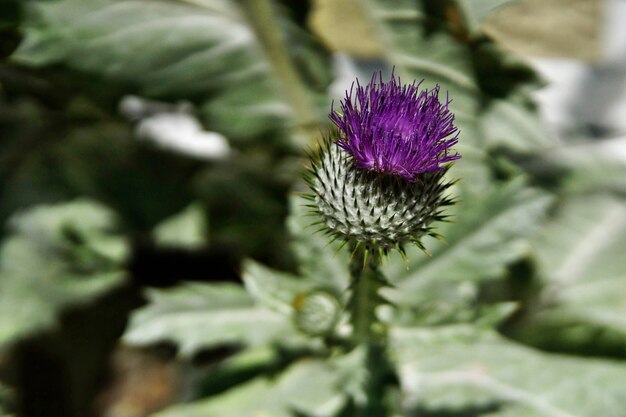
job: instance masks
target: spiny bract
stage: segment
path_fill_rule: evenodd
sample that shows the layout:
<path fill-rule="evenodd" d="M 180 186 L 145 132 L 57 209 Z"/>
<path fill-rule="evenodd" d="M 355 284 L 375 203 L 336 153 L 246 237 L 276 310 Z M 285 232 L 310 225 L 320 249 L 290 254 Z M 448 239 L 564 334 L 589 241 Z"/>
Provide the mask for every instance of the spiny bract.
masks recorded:
<path fill-rule="evenodd" d="M 401 85 L 392 73 L 390 81 L 377 83 L 375 76 L 365 88 L 358 84 L 354 103 L 351 91 L 341 103 L 342 113 L 331 112 L 330 117 L 338 128 L 336 138 L 326 140 L 312 159 L 312 165 L 306 178 L 313 192 L 310 196 L 313 208 L 322 218 L 323 230 L 345 241 L 385 252 L 393 247 L 402 250 L 403 243 L 412 242 L 423 248 L 419 238 L 426 234 L 433 235 L 431 222 L 445 219 L 441 208 L 453 202 L 444 192 L 452 183 L 442 180 L 450 162 L 461 157 L 456 153 L 450 153 L 449 148 L 458 142 L 458 129 L 453 125 L 454 115 L 448 110 L 449 100 L 443 104 L 438 101 L 439 86 L 431 90 L 419 90 L 419 84 Z"/>

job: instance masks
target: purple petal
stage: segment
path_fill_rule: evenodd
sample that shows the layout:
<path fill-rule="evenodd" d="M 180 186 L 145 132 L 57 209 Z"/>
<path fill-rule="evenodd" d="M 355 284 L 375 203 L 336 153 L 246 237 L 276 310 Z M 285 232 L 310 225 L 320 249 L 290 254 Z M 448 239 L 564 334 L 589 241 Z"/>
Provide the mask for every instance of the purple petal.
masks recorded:
<path fill-rule="evenodd" d="M 440 170 L 444 164 L 460 158 L 459 153 L 453 152 L 449 149 L 458 142 L 459 129 L 454 125 L 454 115 L 449 109 L 450 100 L 446 98 L 445 104 L 439 101 L 440 85 L 430 89 L 420 89 L 421 82 L 402 85 L 392 72 L 389 82 L 383 82 L 381 74 L 374 73 L 369 83 L 363 87 L 357 80 L 350 90 L 340 104 L 340 111 L 331 110 L 329 117 L 339 130 L 337 145 L 352 155 L 354 162 L 357 167 L 383 173 L 400 176 L 411 182 L 416 181 L 416 176 L 421 173 Z"/>

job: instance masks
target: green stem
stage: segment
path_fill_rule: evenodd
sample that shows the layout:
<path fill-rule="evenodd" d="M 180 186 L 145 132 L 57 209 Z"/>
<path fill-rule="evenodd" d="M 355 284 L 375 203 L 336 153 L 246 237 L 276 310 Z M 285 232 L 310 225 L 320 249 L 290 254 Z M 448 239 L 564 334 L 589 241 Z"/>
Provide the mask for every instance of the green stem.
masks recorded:
<path fill-rule="evenodd" d="M 368 377 L 364 389 L 367 399 L 367 403 L 357 407 L 355 415 L 359 417 L 384 417 L 387 413 L 383 401 L 389 369 L 386 357 L 386 348 L 387 342 L 384 327 L 378 320 L 376 314 L 377 307 L 386 302 L 379 294 L 379 290 L 386 285 L 386 279 L 379 270 L 381 259 L 377 251 L 369 251 L 362 247 L 353 247 L 353 254 L 350 265 L 350 270 L 352 281 L 352 292 L 349 305 L 353 330 L 353 341 L 358 346 L 362 346 L 366 352 L 365 365 Z"/>
<path fill-rule="evenodd" d="M 376 326 L 377 325 L 376 308 L 385 302 L 377 292 L 385 285 L 385 278 L 379 270 L 380 260 L 378 253 L 369 251 L 362 246 L 356 248 L 352 247 L 353 253 L 350 266 L 352 296 L 349 304 L 353 329 L 354 341 L 358 344 L 373 342 L 378 338 Z"/>
<path fill-rule="evenodd" d="M 277 81 L 282 87 L 283 96 L 294 111 L 296 119 L 297 127 L 305 132 L 307 136 L 312 136 L 311 132 L 317 128 L 319 119 L 312 102 L 311 97 L 294 66 L 287 52 L 287 47 L 284 42 L 283 36 L 280 30 L 281 25 L 277 18 L 277 14 L 271 0 L 246 0 L 245 3 L 249 19 L 253 25 L 276 75 Z"/>

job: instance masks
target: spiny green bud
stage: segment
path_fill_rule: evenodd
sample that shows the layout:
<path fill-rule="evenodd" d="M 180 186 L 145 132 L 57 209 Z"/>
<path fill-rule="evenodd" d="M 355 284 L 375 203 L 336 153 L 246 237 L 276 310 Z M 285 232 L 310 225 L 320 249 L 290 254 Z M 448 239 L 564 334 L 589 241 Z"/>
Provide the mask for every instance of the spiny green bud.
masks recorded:
<path fill-rule="evenodd" d="M 347 152 L 329 142 L 323 148 L 319 159 L 312 167 L 313 177 L 310 182 L 318 212 L 321 216 L 329 232 L 345 240 L 364 243 L 369 246 L 384 249 L 389 249 L 406 242 L 419 243 L 419 238 L 426 234 L 432 233 L 430 225 L 433 221 L 444 219 L 439 207 L 452 203 L 443 193 L 449 185 L 441 180 L 445 170 L 422 174 L 418 180 L 412 183 L 392 175 L 384 175 L 357 168 L 351 162 Z"/>

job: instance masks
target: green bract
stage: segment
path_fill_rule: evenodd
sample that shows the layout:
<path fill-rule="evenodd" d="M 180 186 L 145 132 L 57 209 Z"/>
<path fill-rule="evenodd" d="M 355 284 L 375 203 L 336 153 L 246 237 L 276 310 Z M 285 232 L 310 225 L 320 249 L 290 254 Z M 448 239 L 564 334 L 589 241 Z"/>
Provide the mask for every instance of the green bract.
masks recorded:
<path fill-rule="evenodd" d="M 340 239 L 356 244 L 362 244 L 385 251 L 395 248 L 401 249 L 403 244 L 412 242 L 423 248 L 419 239 L 425 235 L 437 236 L 432 227 L 434 221 L 446 220 L 441 208 L 450 205 L 454 202 L 445 192 L 453 183 L 443 179 L 445 170 L 420 174 L 415 182 L 408 182 L 404 178 L 391 175 L 384 175 L 354 167 L 348 153 L 326 139 L 319 153 L 314 159 L 307 179 L 312 191 L 313 209 L 321 216 L 323 223 L 323 230 Z"/>

